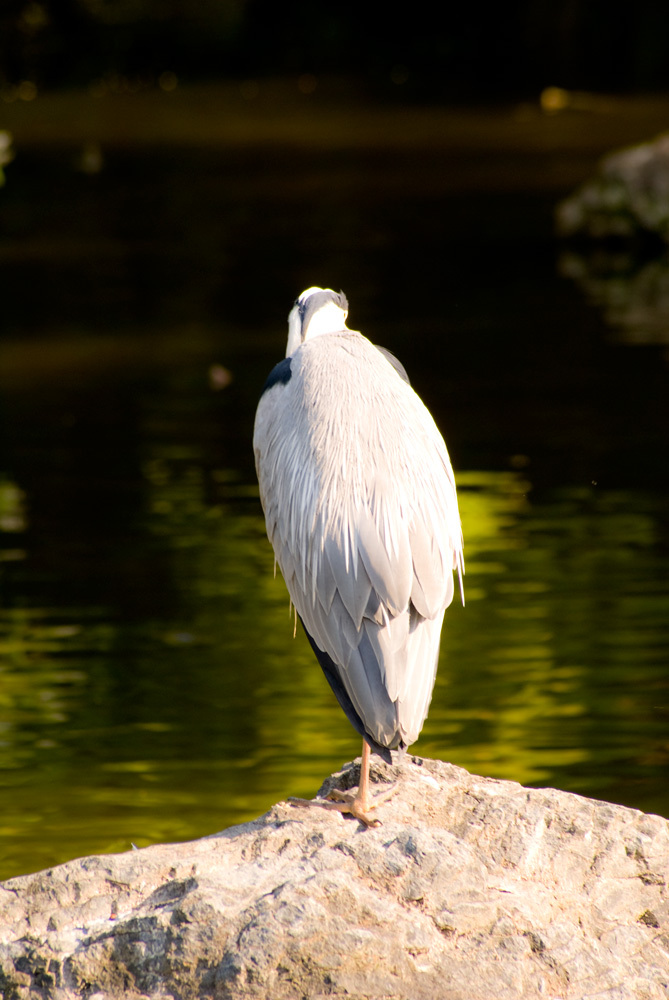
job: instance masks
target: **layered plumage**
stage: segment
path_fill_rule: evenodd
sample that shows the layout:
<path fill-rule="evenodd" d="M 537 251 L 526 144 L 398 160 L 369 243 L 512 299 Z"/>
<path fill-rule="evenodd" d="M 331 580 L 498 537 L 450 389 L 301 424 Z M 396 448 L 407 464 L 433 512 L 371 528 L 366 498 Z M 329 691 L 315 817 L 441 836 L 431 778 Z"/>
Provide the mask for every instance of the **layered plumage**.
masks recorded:
<path fill-rule="evenodd" d="M 427 713 L 434 685 L 443 615 L 454 594 L 453 569 L 463 572 L 462 539 L 453 473 L 444 441 L 427 409 L 409 385 L 401 365 L 392 356 L 346 326 L 346 298 L 330 290 L 309 289 L 298 298 L 289 318 L 288 357 L 272 371 L 258 406 L 254 435 L 254 450 L 267 531 L 291 597 L 325 673 L 347 716 L 373 749 L 389 760 L 389 749 L 403 748 L 417 739 Z"/>

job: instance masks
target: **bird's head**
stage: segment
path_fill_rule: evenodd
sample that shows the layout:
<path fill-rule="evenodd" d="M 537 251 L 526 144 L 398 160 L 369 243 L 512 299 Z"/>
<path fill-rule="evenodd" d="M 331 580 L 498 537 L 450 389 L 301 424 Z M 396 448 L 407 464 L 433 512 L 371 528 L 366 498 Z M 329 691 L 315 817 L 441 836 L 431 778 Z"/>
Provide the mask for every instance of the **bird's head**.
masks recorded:
<path fill-rule="evenodd" d="M 347 330 L 346 321 L 348 310 L 348 303 L 344 293 L 312 286 L 303 292 L 296 300 L 288 318 L 289 330 L 286 356 L 291 357 L 303 342 L 315 336 Z"/>

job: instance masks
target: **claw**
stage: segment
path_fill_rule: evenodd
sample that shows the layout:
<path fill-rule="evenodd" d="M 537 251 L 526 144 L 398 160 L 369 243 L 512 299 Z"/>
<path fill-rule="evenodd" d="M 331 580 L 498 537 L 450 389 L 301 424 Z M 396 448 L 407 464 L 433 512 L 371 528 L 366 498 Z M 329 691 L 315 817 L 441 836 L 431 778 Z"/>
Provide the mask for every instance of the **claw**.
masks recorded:
<path fill-rule="evenodd" d="M 363 740 L 363 750 L 360 775 L 360 786 L 345 792 L 335 788 L 330 792 L 327 799 L 318 799 L 310 800 L 292 797 L 288 800 L 293 805 L 305 807 L 314 806 L 351 814 L 368 828 L 374 828 L 382 825 L 379 819 L 369 816 L 370 812 L 389 799 L 396 791 L 395 785 L 373 796 L 369 793 L 369 745 Z"/>

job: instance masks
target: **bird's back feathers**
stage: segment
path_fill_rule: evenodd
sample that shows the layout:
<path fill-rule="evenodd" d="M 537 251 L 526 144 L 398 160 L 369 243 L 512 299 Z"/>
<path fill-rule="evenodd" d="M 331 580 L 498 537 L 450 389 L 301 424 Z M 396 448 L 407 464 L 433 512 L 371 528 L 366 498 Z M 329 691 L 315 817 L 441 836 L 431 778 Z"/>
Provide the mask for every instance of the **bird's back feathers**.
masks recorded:
<path fill-rule="evenodd" d="M 257 410 L 254 444 L 261 497 L 269 535 L 292 600 L 314 646 L 325 653 L 336 671 L 336 683 L 330 682 L 352 723 L 379 748 L 398 748 L 416 740 L 426 716 L 435 677 L 443 613 L 453 596 L 453 569 L 462 570 L 462 540 L 453 475 L 445 444 L 429 412 L 390 360 L 359 333 L 346 330 L 305 341 L 289 360 L 289 377 L 270 378 Z"/>

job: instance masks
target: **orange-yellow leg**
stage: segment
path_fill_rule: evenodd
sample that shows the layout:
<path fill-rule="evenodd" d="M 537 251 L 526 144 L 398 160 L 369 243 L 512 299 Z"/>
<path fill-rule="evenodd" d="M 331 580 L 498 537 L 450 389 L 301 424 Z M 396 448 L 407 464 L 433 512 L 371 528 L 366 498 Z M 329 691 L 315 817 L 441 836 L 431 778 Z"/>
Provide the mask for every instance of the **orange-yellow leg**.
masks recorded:
<path fill-rule="evenodd" d="M 362 755 L 359 784 L 358 788 L 345 792 L 334 789 L 327 800 L 309 800 L 293 798 L 289 799 L 293 804 L 307 806 L 315 805 L 328 809 L 334 809 L 343 813 L 349 813 L 370 828 L 382 825 L 379 819 L 371 817 L 369 813 L 389 798 L 396 791 L 394 786 L 384 792 L 372 797 L 370 793 L 370 759 L 371 753 L 369 745 L 363 737 Z"/>

